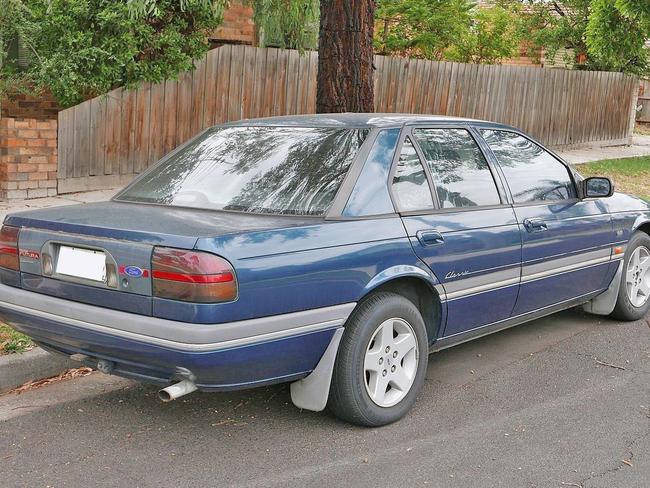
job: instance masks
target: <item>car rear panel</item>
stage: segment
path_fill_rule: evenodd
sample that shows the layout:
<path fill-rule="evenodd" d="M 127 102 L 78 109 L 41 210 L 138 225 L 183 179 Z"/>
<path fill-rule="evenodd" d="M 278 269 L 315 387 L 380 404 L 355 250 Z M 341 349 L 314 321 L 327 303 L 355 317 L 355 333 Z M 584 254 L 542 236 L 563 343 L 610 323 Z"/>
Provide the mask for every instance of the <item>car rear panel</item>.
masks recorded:
<path fill-rule="evenodd" d="M 4 224 L 19 227 L 20 274 L 4 270 L 0 276 L 3 283 L 39 293 L 142 315 L 153 315 L 154 301 L 152 296 L 151 259 L 154 246 L 161 246 L 192 250 L 199 237 L 214 237 L 242 232 L 300 225 L 304 223 L 301 218 L 264 216 L 173 208 L 161 206 L 110 202 L 99 203 L 30 211 L 8 216 Z M 70 247 L 102 253 L 106 256 L 107 267 L 113 266 L 118 278 L 110 287 L 107 283 L 57 273 L 60 249 Z M 176 319 L 191 322 L 196 316 L 193 304 L 168 299 L 174 309 Z M 44 272 L 46 258 L 53 261 L 53 272 Z M 213 312 L 212 321 L 217 321 Z"/>

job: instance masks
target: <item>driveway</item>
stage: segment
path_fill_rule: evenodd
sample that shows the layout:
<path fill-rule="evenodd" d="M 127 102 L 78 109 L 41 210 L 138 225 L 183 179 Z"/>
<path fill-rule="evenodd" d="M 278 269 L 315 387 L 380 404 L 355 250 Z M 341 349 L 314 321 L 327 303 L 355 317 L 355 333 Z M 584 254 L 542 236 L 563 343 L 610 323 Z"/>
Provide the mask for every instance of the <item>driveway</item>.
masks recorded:
<path fill-rule="evenodd" d="M 196 393 L 168 405 L 158 402 L 155 388 L 98 373 L 22 394 L 0 396 L 0 470 L 3 486 L 49 487 L 78 486 L 200 487 L 204 486 L 395 487 L 419 486 L 442 487 L 647 487 L 650 476 L 650 330 L 646 322 L 622 323 L 595 318 L 574 309 L 430 356 L 426 385 L 413 411 L 402 421 L 381 429 L 365 429 L 347 425 L 328 415 L 298 410 L 291 405 L 287 386 L 276 386 L 249 391 L 214 394 Z"/>

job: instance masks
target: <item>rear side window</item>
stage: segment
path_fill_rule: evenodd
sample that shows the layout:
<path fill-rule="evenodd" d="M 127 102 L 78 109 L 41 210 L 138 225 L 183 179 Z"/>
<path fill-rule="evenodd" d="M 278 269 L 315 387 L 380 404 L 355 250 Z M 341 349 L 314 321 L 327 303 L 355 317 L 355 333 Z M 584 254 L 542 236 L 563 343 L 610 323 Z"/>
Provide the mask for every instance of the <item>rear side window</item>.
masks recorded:
<path fill-rule="evenodd" d="M 302 128 L 298 127 L 237 127 L 218 127 L 205 133 L 172 157 L 163 160 L 115 198 L 122 201 L 144 202 L 168 205 L 244 212 L 292 215 L 323 215 L 330 206 L 352 162 L 368 133 L 365 129 Z"/>
<path fill-rule="evenodd" d="M 395 199 L 400 211 L 411 211 L 429 209 L 433 208 L 432 195 L 423 165 L 410 139 L 408 137 L 403 143 L 402 148 L 393 178 L 392 186 Z"/>
<path fill-rule="evenodd" d="M 514 132 L 494 130 L 481 130 L 482 135 L 494 153 L 504 173 L 515 203 L 523 203 L 539 201 L 558 201 L 577 198 L 576 191 L 567 167 L 546 151 L 528 139 Z"/>
<path fill-rule="evenodd" d="M 499 194 L 489 166 L 476 142 L 466 129 L 413 129 L 413 135 L 425 157 L 433 178 L 441 208 L 456 208 L 480 206 L 497 205 L 501 203 Z"/>
<path fill-rule="evenodd" d="M 354 217 L 392 213 L 395 211 L 390 196 L 387 183 L 399 138 L 400 132 L 399 128 L 384 129 L 379 132 L 343 212 L 344 216 Z"/>

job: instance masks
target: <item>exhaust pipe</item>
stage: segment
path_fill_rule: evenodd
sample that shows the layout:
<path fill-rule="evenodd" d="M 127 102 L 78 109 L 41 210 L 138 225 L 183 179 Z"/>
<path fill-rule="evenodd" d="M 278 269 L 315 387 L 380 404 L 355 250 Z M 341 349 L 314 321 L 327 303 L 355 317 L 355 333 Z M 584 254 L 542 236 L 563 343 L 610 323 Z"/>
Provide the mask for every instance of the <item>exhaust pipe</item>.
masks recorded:
<path fill-rule="evenodd" d="M 188 394 L 193 392 L 193 391 L 197 390 L 197 386 L 193 382 L 189 380 L 184 380 L 179 382 L 162 389 L 158 392 L 158 396 L 161 401 L 166 402 L 170 402 L 180 397 Z"/>

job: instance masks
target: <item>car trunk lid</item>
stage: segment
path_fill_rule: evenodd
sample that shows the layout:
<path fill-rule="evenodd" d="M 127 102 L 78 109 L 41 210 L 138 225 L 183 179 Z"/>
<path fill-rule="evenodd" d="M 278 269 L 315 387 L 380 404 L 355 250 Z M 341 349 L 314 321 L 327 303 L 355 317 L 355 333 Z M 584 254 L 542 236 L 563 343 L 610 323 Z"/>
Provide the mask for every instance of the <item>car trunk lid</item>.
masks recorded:
<path fill-rule="evenodd" d="M 63 298 L 151 316 L 152 304 L 151 258 L 154 246 L 193 249 L 198 239 L 300 225 L 304 224 L 305 219 L 281 216 L 266 216 L 117 202 L 98 203 L 43 209 L 14 214 L 7 217 L 5 224 L 21 228 L 19 238 L 21 282 L 25 289 Z"/>

